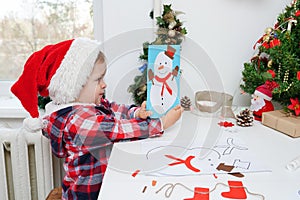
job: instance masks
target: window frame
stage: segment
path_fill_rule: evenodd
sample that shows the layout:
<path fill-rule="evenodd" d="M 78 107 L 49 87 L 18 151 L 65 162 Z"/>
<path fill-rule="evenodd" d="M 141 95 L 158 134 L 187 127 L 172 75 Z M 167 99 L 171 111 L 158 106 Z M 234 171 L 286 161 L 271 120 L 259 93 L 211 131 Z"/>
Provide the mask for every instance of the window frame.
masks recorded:
<path fill-rule="evenodd" d="M 29 116 L 29 115 L 23 107 L 18 99 L 14 96 L 10 90 L 11 87 L 16 80 L 0 80 L 0 119 L 3 118 L 24 118 Z M 94 35 L 95 39 L 99 41 L 99 42 L 103 42 L 104 34 L 103 27 L 103 0 L 93 0 L 93 8 L 94 16 L 93 14 Z"/>

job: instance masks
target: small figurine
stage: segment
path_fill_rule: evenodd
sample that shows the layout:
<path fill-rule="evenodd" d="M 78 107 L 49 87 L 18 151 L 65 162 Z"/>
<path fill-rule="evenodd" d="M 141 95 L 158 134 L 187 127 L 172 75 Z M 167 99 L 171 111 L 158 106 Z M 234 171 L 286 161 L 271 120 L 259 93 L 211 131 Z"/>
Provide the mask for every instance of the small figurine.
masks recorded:
<path fill-rule="evenodd" d="M 273 111 L 274 109 L 274 107 L 271 101 L 272 99 L 272 92 L 274 88 L 278 87 L 278 85 L 276 82 L 272 82 L 268 81 L 266 83 L 257 87 L 253 95 L 252 96 L 250 109 L 253 113 L 254 119 L 258 121 L 261 121 L 263 112 Z"/>

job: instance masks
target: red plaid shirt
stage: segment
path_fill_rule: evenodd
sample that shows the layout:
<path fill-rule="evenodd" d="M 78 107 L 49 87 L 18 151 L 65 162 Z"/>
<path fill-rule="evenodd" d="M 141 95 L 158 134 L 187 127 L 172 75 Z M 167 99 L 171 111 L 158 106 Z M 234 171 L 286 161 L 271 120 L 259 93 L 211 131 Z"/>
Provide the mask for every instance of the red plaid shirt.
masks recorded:
<path fill-rule="evenodd" d="M 161 123 L 159 119 L 151 119 L 149 118 L 145 120 L 133 117 L 137 107 L 115 104 L 103 99 L 100 106 L 88 105 L 75 105 L 64 108 L 52 113 L 44 118 L 47 125 L 43 130 L 43 134 L 50 139 L 53 153 L 58 157 L 65 158 L 64 168 L 66 172 L 62 185 L 63 187 L 63 199 L 97 199 L 112 147 L 114 142 L 126 139 L 133 140 L 142 139 L 150 137 L 158 136 L 162 134 Z"/>

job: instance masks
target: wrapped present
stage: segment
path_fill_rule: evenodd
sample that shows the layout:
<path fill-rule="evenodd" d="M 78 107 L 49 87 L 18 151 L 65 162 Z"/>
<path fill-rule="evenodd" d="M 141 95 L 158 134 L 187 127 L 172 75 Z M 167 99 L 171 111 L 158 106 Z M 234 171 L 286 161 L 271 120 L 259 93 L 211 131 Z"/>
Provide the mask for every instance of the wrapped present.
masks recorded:
<path fill-rule="evenodd" d="M 294 138 L 296 137 L 300 137 L 300 117 L 292 116 L 288 115 L 282 110 L 274 110 L 276 111 L 264 112 L 262 115 L 262 124 L 266 126 L 270 127 L 281 132 Z"/>

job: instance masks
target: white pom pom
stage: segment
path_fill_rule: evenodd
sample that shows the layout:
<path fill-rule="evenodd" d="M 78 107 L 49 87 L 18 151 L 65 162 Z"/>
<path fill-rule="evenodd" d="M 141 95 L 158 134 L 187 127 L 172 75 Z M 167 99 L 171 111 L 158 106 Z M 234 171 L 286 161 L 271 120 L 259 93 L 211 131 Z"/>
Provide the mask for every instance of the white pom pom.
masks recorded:
<path fill-rule="evenodd" d="M 23 125 L 23 126 L 27 131 L 32 132 L 38 131 L 42 129 L 43 127 L 43 122 L 41 118 L 26 118 L 25 120 L 24 118 Z"/>

